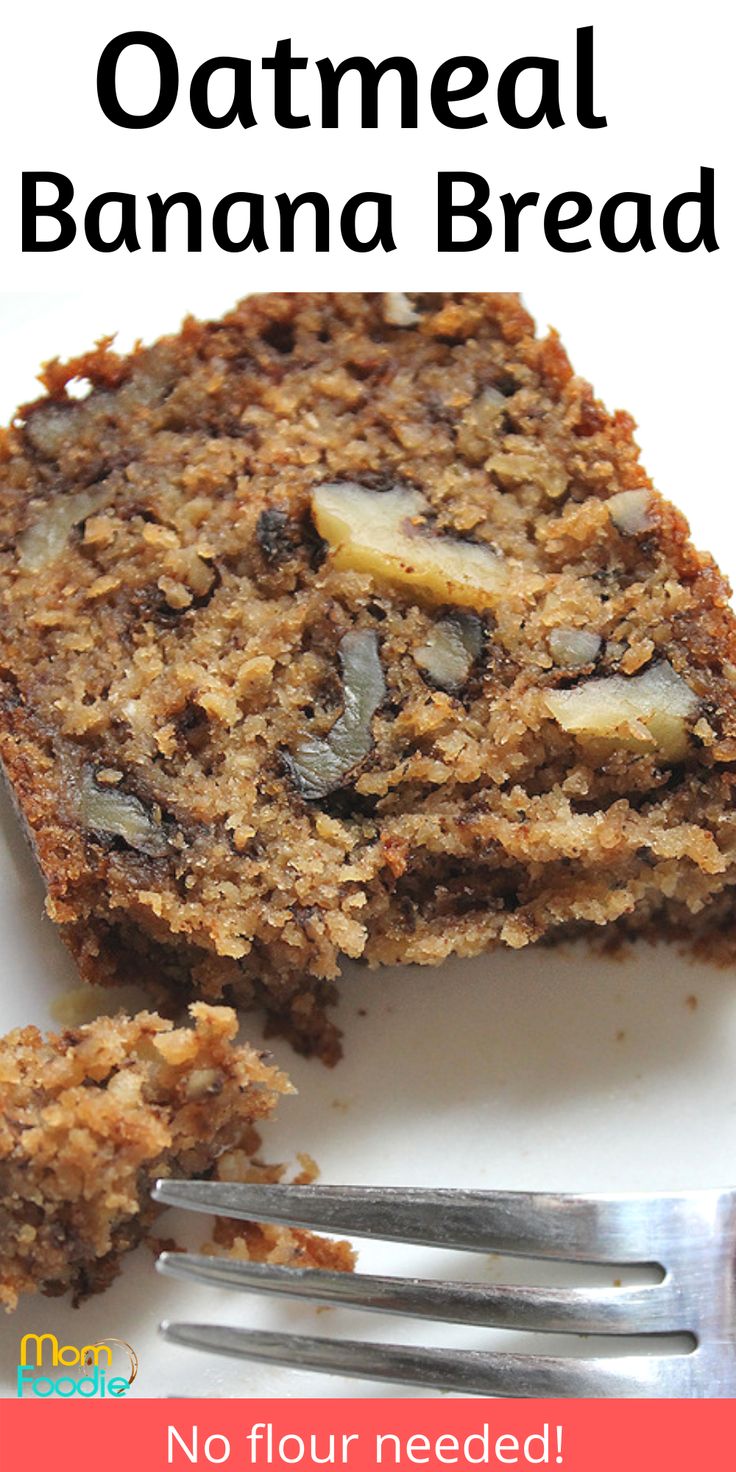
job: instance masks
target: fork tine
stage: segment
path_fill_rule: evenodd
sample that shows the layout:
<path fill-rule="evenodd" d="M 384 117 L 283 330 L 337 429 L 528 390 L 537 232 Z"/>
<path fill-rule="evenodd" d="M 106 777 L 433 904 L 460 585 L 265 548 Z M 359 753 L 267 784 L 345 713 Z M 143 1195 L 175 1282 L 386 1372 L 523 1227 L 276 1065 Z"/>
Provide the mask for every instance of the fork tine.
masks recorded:
<path fill-rule="evenodd" d="M 201 1181 L 158 1180 L 152 1194 L 160 1203 L 242 1219 L 254 1219 L 390 1240 L 521 1256 L 608 1263 L 660 1261 L 662 1223 L 666 1224 L 668 1242 L 679 1225 L 679 1236 L 692 1235 L 697 1213 L 710 1222 L 723 1193 L 715 1191 L 652 1196 L 643 1194 L 577 1196 L 552 1193 L 321 1186 L 292 1186 Z"/>
<path fill-rule="evenodd" d="M 567 1333 L 632 1334 L 686 1332 L 677 1296 L 668 1283 L 628 1289 L 540 1289 L 347 1273 L 245 1262 L 205 1255 L 163 1252 L 157 1260 L 157 1268 L 166 1275 L 226 1288 L 435 1320 L 510 1329 Z"/>
<path fill-rule="evenodd" d="M 159 1331 L 170 1344 L 246 1359 L 358 1378 L 407 1384 L 460 1393 L 521 1398 L 683 1397 L 692 1395 L 698 1351 L 679 1356 L 634 1356 L 580 1359 L 440 1349 L 334 1340 L 213 1325 L 163 1322 Z"/>

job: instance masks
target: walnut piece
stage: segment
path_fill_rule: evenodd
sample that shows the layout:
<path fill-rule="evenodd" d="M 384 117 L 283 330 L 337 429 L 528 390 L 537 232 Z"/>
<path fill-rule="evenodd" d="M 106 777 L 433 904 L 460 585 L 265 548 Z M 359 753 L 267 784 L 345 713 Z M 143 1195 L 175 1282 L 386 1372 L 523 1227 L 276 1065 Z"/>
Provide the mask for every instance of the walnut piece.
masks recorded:
<path fill-rule="evenodd" d="M 97 487 L 52 497 L 38 519 L 25 529 L 18 540 L 19 561 L 22 568 L 30 572 L 38 572 L 57 558 L 65 548 L 72 529 L 105 506 L 111 496 L 108 488 Z"/>
<path fill-rule="evenodd" d="M 187 1080 L 185 1093 L 187 1100 L 192 1101 L 201 1099 L 209 1095 L 215 1095 L 222 1091 L 224 1080 L 221 1070 L 210 1067 L 194 1069 Z"/>
<path fill-rule="evenodd" d="M 83 775 L 77 796 L 77 813 L 85 828 L 97 836 L 120 838 L 130 847 L 151 857 L 163 857 L 169 850 L 167 837 L 160 823 L 156 822 L 139 799 L 116 788 L 100 788 L 90 770 L 86 770 Z"/>
<path fill-rule="evenodd" d="M 302 741 L 288 761 L 289 768 L 296 780 L 303 796 L 309 800 L 319 799 L 342 787 L 353 770 L 370 751 L 372 744 L 371 722 L 386 693 L 386 685 L 379 654 L 377 635 L 371 630 L 354 630 L 343 636 L 338 648 L 344 696 L 344 710 L 326 738 L 309 738 Z"/>
<path fill-rule="evenodd" d="M 576 628 L 558 628 L 551 631 L 548 642 L 551 655 L 557 665 L 572 668 L 588 665 L 595 661 L 600 651 L 602 642 L 598 635 L 587 630 Z"/>
<path fill-rule="evenodd" d="M 603 741 L 616 748 L 637 752 L 655 753 L 667 762 L 673 763 L 683 759 L 688 750 L 689 738 L 687 723 L 697 715 L 700 705 L 698 697 L 667 661 L 662 661 L 631 677 L 616 675 L 587 681 L 571 689 L 546 692 L 546 703 L 550 713 L 565 731 L 584 740 Z"/>
<path fill-rule="evenodd" d="M 313 514 L 318 533 L 328 543 L 334 566 L 368 572 L 382 582 L 391 581 L 431 601 L 469 607 L 481 610 L 493 604 L 509 587 L 509 571 L 501 556 L 489 547 L 467 542 L 432 530 L 424 521 L 430 508 L 421 492 L 401 487 L 379 493 L 350 482 L 334 482 L 319 486 L 312 495 Z"/>
<path fill-rule="evenodd" d="M 400 327 L 412 327 L 420 320 L 420 315 L 414 308 L 408 295 L 402 292 L 383 293 L 383 318 L 388 325 Z"/>
<path fill-rule="evenodd" d="M 650 493 L 647 489 L 634 489 L 618 493 L 611 497 L 606 504 L 612 521 L 618 530 L 625 535 L 637 535 L 647 530 L 650 524 L 649 517 L 649 510 L 651 498 Z"/>
<path fill-rule="evenodd" d="M 483 640 L 482 621 L 472 613 L 459 612 L 439 619 L 430 632 L 425 643 L 414 651 L 415 662 L 433 685 L 449 693 L 456 692 L 463 687 L 474 664 L 481 652 Z"/>

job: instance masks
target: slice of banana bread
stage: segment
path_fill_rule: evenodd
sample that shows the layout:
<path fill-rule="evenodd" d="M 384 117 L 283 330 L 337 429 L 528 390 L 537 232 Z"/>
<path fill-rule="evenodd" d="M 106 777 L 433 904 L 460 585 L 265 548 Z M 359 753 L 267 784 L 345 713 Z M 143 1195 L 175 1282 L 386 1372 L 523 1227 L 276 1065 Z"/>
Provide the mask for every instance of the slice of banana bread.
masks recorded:
<path fill-rule="evenodd" d="M 186 322 L 180 335 L 121 359 L 108 346 L 45 372 L 46 397 L 24 409 L 0 442 L 0 755 L 48 884 L 48 907 L 89 979 L 146 977 L 188 996 L 259 998 L 301 1043 L 334 1057 L 337 1042 L 323 1014 L 342 954 L 377 962 L 426 962 L 614 926 L 613 934 L 665 931 L 697 942 L 731 935 L 736 855 L 732 794 L 736 756 L 736 640 L 726 584 L 711 559 L 692 549 L 685 520 L 650 487 L 625 413 L 608 414 L 573 372 L 555 334 L 541 341 L 517 297 L 503 294 L 256 296 L 218 323 Z"/>
<path fill-rule="evenodd" d="M 46 1039 L 32 1026 L 0 1038 L 0 1304 L 11 1310 L 22 1292 L 37 1291 L 56 1297 L 70 1289 L 76 1301 L 104 1288 L 119 1271 L 122 1256 L 142 1239 L 158 1211 L 148 1196 L 152 1182 L 160 1175 L 195 1176 L 210 1174 L 221 1155 L 248 1147 L 254 1123 L 273 1112 L 279 1095 L 292 1092 L 288 1079 L 252 1048 L 233 1044 L 238 1022 L 232 1009 L 197 1003 L 190 1008 L 195 1026 L 176 1028 L 153 1013 L 106 1018 Z"/>

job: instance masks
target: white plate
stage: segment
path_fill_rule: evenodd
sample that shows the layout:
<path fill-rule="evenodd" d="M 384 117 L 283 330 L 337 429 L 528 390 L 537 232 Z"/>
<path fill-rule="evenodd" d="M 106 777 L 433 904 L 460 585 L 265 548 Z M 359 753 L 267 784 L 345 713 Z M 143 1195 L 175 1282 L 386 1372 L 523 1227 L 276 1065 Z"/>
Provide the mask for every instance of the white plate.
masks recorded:
<path fill-rule="evenodd" d="M 726 1184 L 736 1179 L 736 989 L 733 975 L 688 962 L 671 949 L 642 947 L 629 961 L 596 958 L 585 949 L 503 953 L 430 971 L 346 969 L 339 1015 L 345 1034 L 345 1060 L 333 1071 L 295 1057 L 284 1043 L 272 1045 L 299 1088 L 299 1098 L 283 1102 L 278 1121 L 263 1132 L 266 1158 L 291 1160 L 303 1148 L 318 1158 L 325 1181 L 567 1189 L 631 1189 Z M 44 1328 L 70 1344 L 115 1334 L 139 1352 L 141 1371 L 132 1393 L 148 1396 L 292 1396 L 394 1393 L 387 1387 L 245 1365 L 163 1345 L 155 1336 L 158 1318 L 179 1317 L 412 1342 L 519 1345 L 521 1337 L 270 1303 L 192 1286 L 188 1289 L 155 1277 L 150 1251 L 139 1248 L 111 1289 L 74 1312 L 65 1300 L 29 1299 L 0 1325 L 2 1394 L 13 1395 L 20 1334 Z M 3 953 L 0 1029 L 31 1022 L 51 1026 L 53 999 L 74 981 L 74 968 L 43 913 L 41 885 L 9 805 L 0 806 L 0 931 Z M 724 517 L 728 502 L 719 464 L 720 444 L 702 436 L 702 419 L 695 409 L 681 445 L 669 443 L 670 406 L 679 368 L 656 342 L 643 374 L 640 353 L 633 364 L 650 470 L 703 531 L 718 531 L 718 553 L 727 570 L 736 563 Z M 1 302 L 0 419 L 33 393 L 33 372 L 43 355 L 77 351 L 110 327 L 109 316 L 94 298 L 10 297 Z M 616 302 L 591 330 L 584 304 L 558 294 L 554 307 L 565 338 L 576 346 L 582 369 L 613 396 L 624 397 L 631 338 L 615 334 Z M 361 1250 L 364 1268 L 506 1277 L 509 1265 L 484 1256 L 474 1258 L 371 1244 Z M 131 337 L 173 327 L 184 309 L 221 310 L 215 293 L 209 300 L 127 304 L 118 312 Z M 159 1230 L 195 1245 L 206 1238 L 205 1219 L 166 1216 Z M 246 1034 L 261 1039 L 259 1018 L 246 1018 Z M 548 313 L 549 302 L 540 291 L 529 298 Z"/>

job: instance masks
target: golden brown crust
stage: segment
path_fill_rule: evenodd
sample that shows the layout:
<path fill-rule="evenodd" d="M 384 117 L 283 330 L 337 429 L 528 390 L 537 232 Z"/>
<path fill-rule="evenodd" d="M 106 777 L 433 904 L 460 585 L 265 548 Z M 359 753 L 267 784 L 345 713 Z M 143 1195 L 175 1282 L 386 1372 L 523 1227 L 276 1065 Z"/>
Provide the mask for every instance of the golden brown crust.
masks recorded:
<path fill-rule="evenodd" d="M 334 1058 L 337 1039 L 323 1012 L 342 956 L 426 963 L 609 924 L 647 933 L 670 923 L 700 936 L 731 925 L 735 845 L 730 764 L 736 759 L 736 641 L 727 585 L 711 558 L 692 548 L 683 516 L 654 492 L 639 459 L 629 415 L 607 412 L 572 369 L 556 333 L 540 341 L 518 297 L 493 293 L 412 296 L 412 326 L 395 327 L 380 295 L 276 294 L 247 299 L 220 323 L 185 322 L 181 334 L 122 360 L 103 342 L 92 354 L 46 369 L 48 397 L 27 408 L 0 444 L 0 755 L 40 856 L 51 908 L 87 977 L 103 980 L 141 970 L 179 993 L 262 1001 L 296 1040 Z M 368 572 L 337 566 L 314 530 L 314 488 L 331 481 L 420 490 L 428 509 L 427 535 L 461 537 L 492 550 L 513 573 L 507 595 L 483 615 L 483 647 L 463 688 L 437 689 L 416 657 L 447 612 Z M 613 677 L 626 681 L 665 663 L 698 704 L 674 756 L 634 738 L 594 749 L 552 715 L 549 693 Z M 326 800 L 304 798 L 292 755 L 307 738 L 325 741 L 341 712 L 340 641 L 351 631 L 372 631 L 386 678 L 386 698 L 371 720 L 372 749 Z M 85 824 L 80 792 L 99 781 L 131 803 L 142 847 Z M 551 636 L 571 629 L 592 635 L 598 652 L 586 668 L 560 667 Z M 637 531 L 617 522 L 611 498 L 639 490 L 647 512 Z M 50 524 L 55 555 L 39 563 L 37 530 Z M 59 554 L 57 507 L 77 509 Z M 81 376 L 93 385 L 86 400 L 68 398 L 67 383 Z"/>

